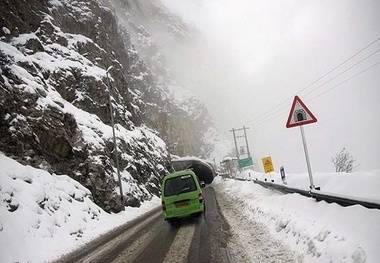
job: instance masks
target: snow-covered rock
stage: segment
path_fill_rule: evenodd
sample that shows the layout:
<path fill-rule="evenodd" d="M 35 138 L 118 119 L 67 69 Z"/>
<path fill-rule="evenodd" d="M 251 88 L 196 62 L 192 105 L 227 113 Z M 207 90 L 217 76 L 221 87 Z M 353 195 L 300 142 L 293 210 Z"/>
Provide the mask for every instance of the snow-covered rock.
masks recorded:
<path fill-rule="evenodd" d="M 96 203 L 107 211 L 120 211 L 123 206 L 139 206 L 141 201 L 148 200 L 158 194 L 161 177 L 170 169 L 169 153 L 184 156 L 189 155 L 207 158 L 213 153 L 219 137 L 216 131 L 211 134 L 212 124 L 206 108 L 197 98 L 176 83 L 170 76 L 170 71 L 157 41 L 152 35 L 150 26 L 159 20 L 161 26 L 170 30 L 170 34 L 190 34 L 185 25 L 168 12 L 156 1 L 141 4 L 140 8 L 133 7 L 140 4 L 131 1 L 70 1 L 52 0 L 38 3 L 19 1 L 0 4 L 4 25 L 0 25 L 0 124 L 0 147 L 5 154 L 25 164 L 44 169 L 51 173 L 68 175 L 89 189 Z M 125 198 L 122 204 L 119 192 L 115 153 L 110 113 L 110 105 L 114 112 L 116 137 L 121 178 Z M 144 9 L 157 15 L 144 17 Z"/>

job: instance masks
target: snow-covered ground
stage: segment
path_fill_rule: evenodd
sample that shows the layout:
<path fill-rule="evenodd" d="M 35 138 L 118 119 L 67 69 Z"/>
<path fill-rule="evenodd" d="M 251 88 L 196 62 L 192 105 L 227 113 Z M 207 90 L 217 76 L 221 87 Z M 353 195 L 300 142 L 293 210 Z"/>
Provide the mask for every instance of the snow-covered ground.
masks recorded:
<path fill-rule="evenodd" d="M 303 257 L 303 262 L 352 262 L 357 263 L 362 262 L 373 263 L 380 262 L 380 210 L 366 208 L 359 206 L 342 207 L 336 204 L 329 204 L 325 202 L 317 202 L 313 199 L 304 197 L 298 194 L 291 194 L 285 195 L 272 191 L 250 181 L 239 181 L 231 179 L 222 179 L 218 177 L 213 183 L 218 193 L 221 193 L 234 204 L 234 211 L 240 211 L 244 215 L 229 216 L 227 219 L 234 229 L 246 229 L 246 231 L 238 234 L 240 240 L 246 249 L 246 253 L 252 262 L 257 262 L 257 250 L 253 248 L 255 244 L 255 236 L 249 238 L 249 229 L 247 225 L 257 228 L 258 223 L 267 227 L 273 238 L 288 246 L 292 250 Z M 316 173 L 314 177 L 316 184 L 327 192 L 380 202 L 380 170 L 370 172 L 358 172 L 350 174 L 342 173 L 336 173 L 326 174 Z M 309 187 L 309 179 L 307 174 L 292 174 L 287 176 L 287 182 L 289 186 L 306 189 Z M 280 174 L 265 175 L 248 170 L 242 173 L 238 177 L 248 179 L 265 179 L 272 179 L 277 183 L 281 182 Z M 289 259 L 289 255 L 278 255 L 280 261 Z M 279 242 L 271 241 L 268 245 L 276 246 Z M 282 254 L 281 250 L 275 253 Z M 259 261 L 263 262 L 273 262 L 271 261 Z M 263 247 L 269 251 L 267 247 Z"/>
<path fill-rule="evenodd" d="M 146 202 L 139 208 L 128 208 L 123 212 L 116 214 L 108 214 L 92 202 L 88 190 L 67 176 L 50 174 L 45 171 L 22 165 L 0 153 L 0 262 L 46 262 L 57 258 L 61 255 L 75 249 L 96 237 L 147 212 L 161 204 L 159 198 Z M 223 195 L 224 200 L 231 201 L 230 205 L 221 208 L 237 216 L 227 218 L 236 232 L 263 225 L 271 235 L 262 234 L 270 243 L 259 242 L 262 246 L 263 256 L 273 250 L 270 246 L 281 246 L 282 250 L 292 248 L 278 258 L 279 260 L 293 258 L 309 262 L 380 262 L 380 211 L 359 206 L 346 207 L 320 202 L 294 194 L 283 195 L 264 188 L 250 181 L 238 181 L 231 179 L 222 179 L 218 177 L 213 184 L 218 193 Z M 380 201 L 380 171 L 346 174 L 315 174 L 315 184 L 329 192 Z M 251 248 L 258 236 L 240 235 L 235 246 L 240 245 L 245 249 L 247 262 L 256 262 L 257 257 Z M 306 174 L 287 175 L 287 185 L 308 188 L 308 178 Z M 263 178 L 262 174 L 250 170 L 238 175 L 243 178 Z M 272 174 L 272 179 L 281 181 L 278 174 Z"/>
<path fill-rule="evenodd" d="M 4 263 L 23 262 L 46 262 L 56 259 L 86 243 L 98 236 L 107 232 L 159 206 L 162 202 L 157 197 L 148 202 L 143 203 L 140 208 L 133 208 L 127 207 L 125 211 L 115 214 L 108 214 L 90 200 L 90 191 L 66 175 L 52 175 L 45 171 L 22 165 L 0 153 L 0 245 L 1 249 L 0 262 Z"/>

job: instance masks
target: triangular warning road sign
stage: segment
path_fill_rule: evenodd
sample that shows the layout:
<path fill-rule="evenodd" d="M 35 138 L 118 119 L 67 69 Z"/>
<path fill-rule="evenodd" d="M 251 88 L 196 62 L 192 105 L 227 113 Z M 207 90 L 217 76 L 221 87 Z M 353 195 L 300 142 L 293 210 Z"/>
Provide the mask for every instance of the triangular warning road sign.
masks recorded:
<path fill-rule="evenodd" d="M 289 128 L 303 125 L 312 123 L 317 122 L 316 118 L 301 100 L 298 96 L 295 96 L 288 118 L 286 125 L 287 128 Z"/>

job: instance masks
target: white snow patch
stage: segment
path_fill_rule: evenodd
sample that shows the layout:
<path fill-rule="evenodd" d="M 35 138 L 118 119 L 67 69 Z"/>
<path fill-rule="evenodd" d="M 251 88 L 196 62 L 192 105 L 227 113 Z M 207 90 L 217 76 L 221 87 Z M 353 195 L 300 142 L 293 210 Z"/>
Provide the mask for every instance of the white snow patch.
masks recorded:
<path fill-rule="evenodd" d="M 213 183 L 217 190 L 234 203 L 237 211 L 241 211 L 245 216 L 236 219 L 235 224 L 246 225 L 260 223 L 265 226 L 274 238 L 287 245 L 297 253 L 303 256 L 303 262 L 378 262 L 380 255 L 380 211 L 375 209 L 369 209 L 359 205 L 346 207 L 335 204 L 329 204 L 323 201 L 317 203 L 314 199 L 304 197 L 298 194 L 289 194 L 285 195 L 265 188 L 251 181 L 239 181 L 231 179 L 222 179 L 218 176 Z M 355 198 L 371 198 L 380 203 L 379 187 L 380 183 L 379 171 L 363 172 L 349 174 L 329 173 L 331 174 L 316 173 L 316 180 L 322 189 L 326 188 L 329 192 L 337 194 L 348 194 Z M 308 189 L 308 174 L 289 174 L 287 178 L 289 186 Z M 239 178 L 269 178 L 269 176 L 249 170 L 239 174 Z M 273 174 L 271 178 L 279 183 L 281 179 L 279 174 Z M 243 242 L 243 246 L 250 245 Z"/>
<path fill-rule="evenodd" d="M 2 31 L 7 35 L 9 35 L 11 33 L 9 29 L 8 28 L 4 26 L 3 28 L 2 26 Z"/>
<path fill-rule="evenodd" d="M 0 245 L 1 249 L 0 262 L 47 262 L 58 258 L 63 254 L 73 250 L 99 236 L 135 218 L 160 205 L 160 198 L 154 197 L 150 202 L 144 202 L 140 208 L 126 207 L 126 210 L 117 214 L 108 214 L 90 200 L 90 191 L 66 175 L 54 175 L 42 170 L 22 165 L 0 153 L 0 200 Z"/>

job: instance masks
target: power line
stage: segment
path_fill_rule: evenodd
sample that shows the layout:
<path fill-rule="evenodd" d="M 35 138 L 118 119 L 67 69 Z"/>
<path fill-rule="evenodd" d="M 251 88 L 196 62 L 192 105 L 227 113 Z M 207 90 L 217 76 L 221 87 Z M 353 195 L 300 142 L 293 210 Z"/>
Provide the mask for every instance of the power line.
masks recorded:
<path fill-rule="evenodd" d="M 380 61 L 376 63 L 365 69 L 354 75 L 343 81 L 332 87 L 317 95 L 309 99 L 308 101 L 310 101 L 326 93 L 339 86 L 356 77 L 371 69 L 380 64 Z"/>
<path fill-rule="evenodd" d="M 297 92 L 297 94 L 302 92 L 310 87 L 331 73 L 349 61 L 368 48 L 380 40 L 380 37 L 379 37 L 348 58 L 320 77 L 307 86 Z M 251 122 L 254 125 L 263 121 L 267 121 L 267 120 L 266 116 L 275 114 L 281 110 L 284 109 L 284 104 L 292 99 L 295 96 L 290 96 L 292 97 L 289 97 L 285 100 L 271 108 L 259 116 L 253 119 Z M 339 74 L 323 84 L 314 89 L 306 94 L 307 95 L 319 88 L 325 85 L 339 76 L 356 66 L 362 62 L 375 54 L 380 51 L 380 49 L 379 49 L 374 52 L 365 58 L 356 63 L 355 64 Z M 283 106 L 280 108 L 278 107 Z"/>
<path fill-rule="evenodd" d="M 355 54 L 348 58 L 332 69 L 316 80 L 311 83 L 311 84 L 297 92 L 298 93 L 300 93 L 308 88 L 314 84 L 328 75 L 346 63 L 350 60 L 355 57 L 363 51 L 371 46 L 375 43 L 380 40 L 380 37 L 378 38 L 363 48 L 359 51 L 355 53 Z M 377 52 L 376 50 L 375 54 Z"/>
<path fill-rule="evenodd" d="M 354 75 L 348 78 L 332 87 L 318 94 L 307 100 L 308 101 L 314 100 L 315 98 L 319 97 L 324 94 L 341 85 L 358 76 L 375 67 L 380 64 L 380 61 L 368 67 Z M 285 109 L 284 107 L 280 109 L 279 109 L 272 114 L 269 118 L 260 120 L 254 123 L 251 124 L 254 126 L 258 126 L 277 117 L 278 117 L 276 113 L 280 111 Z"/>
<path fill-rule="evenodd" d="M 325 85 L 338 77 L 342 75 L 359 64 L 375 54 L 380 51 L 380 49 L 377 49 L 377 50 L 369 55 L 363 59 L 359 61 L 350 67 L 340 73 L 327 81 L 319 86 L 318 86 L 307 93 L 306 92 L 305 96 L 311 93 Z"/>

